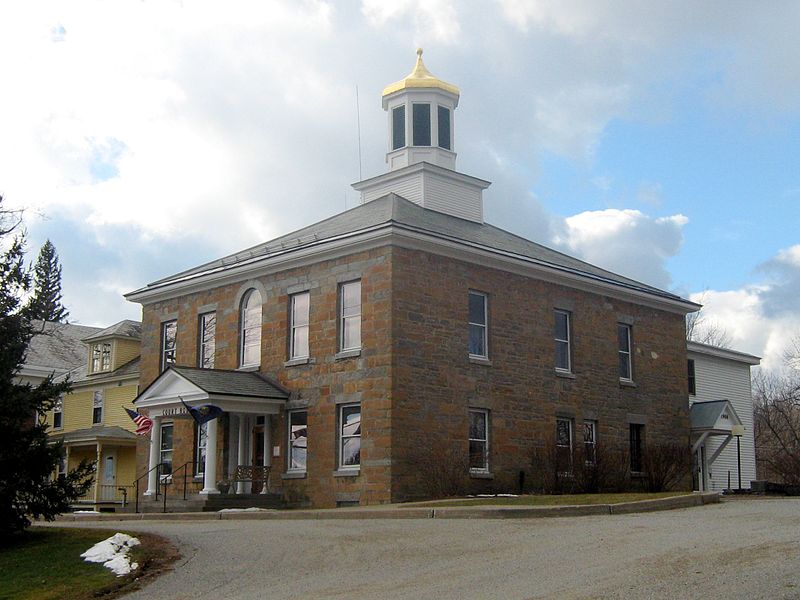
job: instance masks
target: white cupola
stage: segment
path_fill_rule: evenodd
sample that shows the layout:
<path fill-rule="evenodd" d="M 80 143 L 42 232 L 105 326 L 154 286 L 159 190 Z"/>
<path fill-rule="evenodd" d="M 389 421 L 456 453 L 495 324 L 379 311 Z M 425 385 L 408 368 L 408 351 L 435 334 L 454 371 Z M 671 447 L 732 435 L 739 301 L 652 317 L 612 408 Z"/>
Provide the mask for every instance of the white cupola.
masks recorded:
<path fill-rule="evenodd" d="M 482 193 L 491 183 L 455 171 L 456 153 L 454 149 L 454 112 L 458 104 L 460 93 L 458 88 L 435 77 L 427 69 L 422 60 L 422 49 L 418 49 L 415 67 L 407 77 L 386 87 L 382 95 L 382 104 L 388 115 L 388 150 L 385 158 L 390 172 L 353 184 L 354 189 L 361 193 L 362 202 L 369 202 L 390 193 L 394 193 L 425 208 L 480 223 L 484 222 Z"/>

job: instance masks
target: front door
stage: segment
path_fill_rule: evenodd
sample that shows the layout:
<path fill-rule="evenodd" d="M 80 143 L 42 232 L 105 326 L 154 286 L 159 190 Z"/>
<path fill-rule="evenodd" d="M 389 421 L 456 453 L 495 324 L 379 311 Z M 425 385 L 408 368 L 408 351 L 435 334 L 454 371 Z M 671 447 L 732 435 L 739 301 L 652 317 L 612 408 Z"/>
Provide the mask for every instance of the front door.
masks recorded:
<path fill-rule="evenodd" d="M 253 429 L 253 434 L 252 438 L 253 442 L 252 463 L 253 466 L 263 466 L 264 462 L 264 425 L 256 425 Z M 263 480 L 254 478 L 252 485 L 252 493 L 256 494 L 261 492 L 263 485 Z"/>
<path fill-rule="evenodd" d="M 100 495 L 100 499 L 106 501 L 112 501 L 116 499 L 116 450 L 103 450 L 102 459 L 102 470 Z"/>

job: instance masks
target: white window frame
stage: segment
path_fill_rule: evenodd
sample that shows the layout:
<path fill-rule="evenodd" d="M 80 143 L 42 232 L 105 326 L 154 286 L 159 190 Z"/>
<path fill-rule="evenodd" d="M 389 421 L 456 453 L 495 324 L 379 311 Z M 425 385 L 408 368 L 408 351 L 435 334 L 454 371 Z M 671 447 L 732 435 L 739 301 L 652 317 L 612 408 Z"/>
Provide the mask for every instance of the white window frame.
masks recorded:
<path fill-rule="evenodd" d="M 160 370 L 163 372 L 170 365 L 175 364 L 176 360 L 177 344 L 177 320 L 173 319 L 161 323 L 160 365 Z M 172 349 L 167 347 L 167 330 L 174 325 L 175 333 Z"/>
<path fill-rule="evenodd" d="M 468 445 L 474 442 L 483 444 L 483 466 L 479 467 L 472 467 L 470 463 L 470 473 L 488 473 L 490 470 L 489 458 L 490 430 L 490 412 L 488 409 L 476 408 L 469 408 L 468 412 L 469 420 Z M 484 430 L 482 438 L 476 438 L 472 437 L 472 414 L 482 414 L 484 418 Z M 469 459 L 471 464 L 471 451 Z"/>
<path fill-rule="evenodd" d="M 353 403 L 349 404 L 342 404 L 338 405 L 337 415 L 338 427 L 338 470 L 360 470 L 361 464 L 360 454 L 361 446 L 361 428 L 363 421 L 362 412 L 360 403 Z M 343 417 L 344 409 L 357 407 L 359 411 L 359 423 L 358 434 L 351 434 L 345 435 L 344 430 L 345 425 Z M 345 441 L 358 438 L 359 440 L 359 460 L 358 464 L 344 465 L 344 451 Z"/>
<path fill-rule="evenodd" d="M 363 301 L 361 295 L 362 290 L 361 283 L 361 279 L 342 283 L 339 286 L 339 351 L 343 352 L 360 350 L 362 346 L 361 333 L 361 322 Z M 355 306 L 351 307 L 344 307 L 345 290 L 352 286 L 357 286 L 359 302 L 357 306 L 357 312 L 355 312 Z M 345 346 L 346 335 L 346 331 L 349 331 L 350 323 L 358 319 L 359 327 L 359 331 L 358 340 L 356 345 Z"/>
<path fill-rule="evenodd" d="M 309 340 L 310 312 L 310 292 L 309 291 L 298 293 L 290 296 L 289 353 L 289 360 L 308 358 L 310 353 Z M 305 324 L 298 325 L 297 322 L 298 313 L 297 308 L 297 300 L 302 297 L 306 297 Z M 306 351 L 304 354 L 298 353 L 296 340 L 298 335 L 303 335 L 305 338 L 305 345 Z"/>
<path fill-rule="evenodd" d="M 204 476 L 208 446 L 207 428 L 208 422 L 201 424 L 195 423 L 195 447 L 194 451 L 195 471 L 194 476 L 199 477 Z"/>
<path fill-rule="evenodd" d="M 263 298 L 260 292 L 256 288 L 251 288 L 243 297 L 239 313 L 239 367 L 242 368 L 260 366 L 261 360 L 261 351 L 263 316 Z M 256 360 L 249 362 L 245 362 L 246 358 L 246 349 L 249 347 L 257 347 L 258 351 Z M 254 323 L 247 327 L 247 315 L 250 310 L 254 316 L 257 310 L 258 316 Z M 257 306 L 248 306 L 252 298 L 256 297 L 257 294 L 258 302 Z"/>
<path fill-rule="evenodd" d="M 287 412 L 287 473 L 306 473 L 307 469 L 308 449 L 307 445 L 308 441 L 308 412 L 305 408 L 301 410 L 292 410 Z M 300 414 L 305 414 L 306 440 L 306 465 L 302 468 L 293 466 L 293 450 L 295 446 L 293 443 L 293 417 Z"/>
<path fill-rule="evenodd" d="M 632 365 L 632 329 L 631 325 L 623 323 L 617 323 L 618 334 L 617 332 L 618 346 L 619 344 L 619 332 L 624 328 L 626 333 L 627 345 L 627 351 L 620 346 L 618 349 L 618 355 L 621 360 L 625 356 L 627 366 L 628 376 L 625 378 L 620 369 L 619 377 L 621 381 L 631 382 L 633 380 Z"/>
<path fill-rule="evenodd" d="M 213 369 L 215 365 L 216 335 L 216 311 L 209 311 L 199 315 L 198 342 L 198 368 Z M 213 335 L 207 340 L 207 333 L 210 329 L 207 319 L 213 317 Z M 210 365 L 207 365 L 205 361 L 206 353 L 210 349 Z"/>
<path fill-rule="evenodd" d="M 470 321 L 468 315 L 468 346 L 469 344 L 469 338 L 471 338 L 471 331 L 473 327 L 481 327 L 482 335 L 483 354 L 478 354 L 472 353 L 470 348 L 468 347 L 470 358 L 484 359 L 488 359 L 488 294 L 474 290 L 469 290 L 469 296 L 474 296 L 482 298 L 483 306 L 483 323 L 478 323 Z M 469 298 L 468 299 L 468 314 L 469 312 Z"/>
<path fill-rule="evenodd" d="M 104 395 L 102 390 L 97 390 L 93 392 L 92 409 L 92 425 L 102 425 L 103 421 L 104 413 Z M 98 408 L 99 408 L 99 419 L 95 419 L 95 415 Z"/>
<path fill-rule="evenodd" d="M 111 366 L 111 356 L 112 346 L 110 342 L 97 342 L 91 346 L 92 357 L 91 362 L 91 372 L 99 372 L 108 371 Z"/>
<path fill-rule="evenodd" d="M 53 429 L 58 430 L 63 429 L 64 424 L 63 421 L 63 396 L 60 396 L 56 401 L 53 407 Z M 56 415 L 59 415 L 60 424 L 56 425 Z"/>
<path fill-rule="evenodd" d="M 171 469 L 170 473 L 166 474 L 161 473 L 163 478 L 171 478 L 174 465 L 173 459 L 174 455 L 174 426 L 173 422 L 165 422 L 160 425 L 159 438 L 160 442 L 159 451 L 159 464 L 165 462 L 164 457 L 165 453 L 169 453 Z M 169 448 L 163 448 L 164 438 L 164 430 L 168 428 L 172 430 L 171 442 L 173 442 Z"/>
<path fill-rule="evenodd" d="M 555 365 L 555 370 L 559 372 L 568 373 L 572 373 L 571 350 L 571 312 L 561 309 L 554 309 L 554 341 L 557 348 L 560 344 L 566 345 L 566 351 L 567 363 L 566 367 Z M 562 339 L 558 337 L 556 332 L 557 328 L 557 320 L 560 314 L 566 318 L 566 339 Z M 556 352 L 556 360 L 558 356 L 558 352 Z"/>
<path fill-rule="evenodd" d="M 586 465 L 592 465 L 596 464 L 597 436 L 597 421 L 588 419 L 584 421 L 584 431 L 583 436 L 584 450 L 586 458 Z M 591 439 L 587 441 L 587 431 L 591 430 Z"/>

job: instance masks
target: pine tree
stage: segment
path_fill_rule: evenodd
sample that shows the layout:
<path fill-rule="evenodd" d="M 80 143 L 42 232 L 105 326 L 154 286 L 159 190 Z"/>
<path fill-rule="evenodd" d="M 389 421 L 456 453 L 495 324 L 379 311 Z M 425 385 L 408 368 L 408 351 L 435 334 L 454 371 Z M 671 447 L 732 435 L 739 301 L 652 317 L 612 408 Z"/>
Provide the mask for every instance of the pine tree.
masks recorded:
<path fill-rule="evenodd" d="M 20 307 L 20 298 L 30 287 L 30 276 L 24 265 L 24 239 L 19 230 L 20 222 L 18 215 L 2 208 L 2 197 L 0 197 L 0 247 L 8 248 L 0 256 L 0 543 L 11 534 L 30 525 L 30 519 L 42 517 L 51 521 L 58 513 L 67 511 L 72 503 L 90 487 L 94 464 L 82 463 L 77 469 L 54 478 L 53 474 L 60 460 L 62 448 L 60 444 L 49 444 L 46 425 L 35 417 L 51 410 L 59 396 L 69 391 L 69 381 L 54 383 L 51 376 L 37 386 L 16 382 L 16 376 L 25 359 L 25 352 L 34 331 L 26 310 Z M 14 237 L 5 243 L 9 236 Z"/>
<path fill-rule="evenodd" d="M 34 269 L 33 294 L 30 298 L 25 308 L 27 315 L 30 319 L 39 319 L 49 321 L 64 322 L 69 314 L 61 302 L 62 297 L 61 288 L 61 267 L 56 249 L 49 238 L 42 247 L 38 256 Z"/>

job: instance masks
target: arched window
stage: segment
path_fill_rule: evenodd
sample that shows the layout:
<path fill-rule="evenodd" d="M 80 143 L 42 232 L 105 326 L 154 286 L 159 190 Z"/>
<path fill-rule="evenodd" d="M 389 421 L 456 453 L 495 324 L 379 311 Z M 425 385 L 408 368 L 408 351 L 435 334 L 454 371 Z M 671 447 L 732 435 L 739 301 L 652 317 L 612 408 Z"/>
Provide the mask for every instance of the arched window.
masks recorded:
<path fill-rule="evenodd" d="M 255 288 L 247 292 L 242 301 L 240 317 L 240 367 L 260 366 L 262 309 L 262 299 L 260 294 Z"/>

